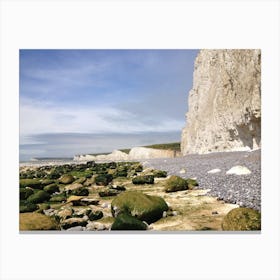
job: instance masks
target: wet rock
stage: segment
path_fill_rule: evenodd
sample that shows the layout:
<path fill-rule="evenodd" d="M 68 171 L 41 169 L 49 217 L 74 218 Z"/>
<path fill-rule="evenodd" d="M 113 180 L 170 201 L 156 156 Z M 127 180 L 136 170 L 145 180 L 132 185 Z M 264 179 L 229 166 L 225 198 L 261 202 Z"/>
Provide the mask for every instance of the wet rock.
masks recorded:
<path fill-rule="evenodd" d="M 147 225 L 141 221 L 137 219 L 137 218 L 126 213 L 121 213 L 123 214 L 118 215 L 115 220 L 111 227 L 111 230 L 145 230 L 147 229 Z"/>
<path fill-rule="evenodd" d="M 132 181 L 133 184 L 154 184 L 154 176 L 152 175 L 145 175 L 141 176 L 138 176 L 133 178 Z"/>
<path fill-rule="evenodd" d="M 84 216 L 86 217 L 80 218 L 69 218 L 65 220 L 60 224 L 63 229 L 67 229 L 73 227 L 79 226 L 83 227 L 87 225 L 88 217 Z"/>
<path fill-rule="evenodd" d="M 75 180 L 73 176 L 69 174 L 65 174 L 64 176 L 63 174 L 59 180 L 62 184 L 71 184 Z"/>
<path fill-rule="evenodd" d="M 120 194 L 112 201 L 111 205 L 111 209 L 113 217 L 117 216 L 121 213 L 126 213 L 136 217 L 139 219 L 148 223 L 151 223 L 161 218 L 163 214 L 163 212 L 168 210 L 168 207 L 166 203 L 163 198 L 156 196 L 152 196 L 144 194 L 140 192 L 134 191 L 127 191 L 129 192 L 124 192 Z"/>
<path fill-rule="evenodd" d="M 188 184 L 187 180 L 184 179 L 178 176 L 173 175 L 168 179 L 167 179 L 165 188 L 165 192 L 174 192 L 178 191 L 187 190 L 188 188 Z"/>
<path fill-rule="evenodd" d="M 29 196 L 27 199 L 28 202 L 33 203 L 35 204 L 44 202 L 49 200 L 50 198 L 50 197 L 49 193 L 45 192 L 46 191 L 39 190 L 39 191 Z"/>

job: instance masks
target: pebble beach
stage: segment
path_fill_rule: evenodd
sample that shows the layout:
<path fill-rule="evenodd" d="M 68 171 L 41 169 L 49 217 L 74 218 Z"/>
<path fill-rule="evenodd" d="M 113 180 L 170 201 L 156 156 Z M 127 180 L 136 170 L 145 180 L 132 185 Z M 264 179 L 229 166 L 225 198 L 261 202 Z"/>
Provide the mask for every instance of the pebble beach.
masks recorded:
<path fill-rule="evenodd" d="M 194 154 L 176 158 L 164 159 L 151 159 L 142 161 L 144 166 L 167 171 L 169 175 L 177 175 L 186 178 L 196 178 L 199 183 L 199 188 L 204 189 L 210 189 L 207 195 L 213 196 L 230 203 L 237 204 L 241 206 L 252 208 L 261 211 L 261 150 L 256 150 L 251 152 L 227 152 L 211 153 L 202 155 Z M 251 172 L 251 174 L 244 175 L 226 174 L 227 171 L 233 167 L 238 165 L 247 167 Z M 207 173 L 214 169 L 220 169 L 220 172 L 214 173 Z"/>

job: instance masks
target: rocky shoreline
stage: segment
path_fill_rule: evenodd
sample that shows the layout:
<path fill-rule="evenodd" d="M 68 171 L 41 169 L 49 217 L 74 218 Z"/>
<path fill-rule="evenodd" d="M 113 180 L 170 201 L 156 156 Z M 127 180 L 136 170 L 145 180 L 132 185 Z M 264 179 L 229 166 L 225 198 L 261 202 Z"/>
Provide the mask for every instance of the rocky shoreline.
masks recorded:
<path fill-rule="evenodd" d="M 165 170 L 167 171 L 169 175 L 177 175 L 184 178 L 191 177 L 195 177 L 200 183 L 198 188 L 206 189 L 210 189 L 208 195 L 216 197 L 227 202 L 255 209 L 261 212 L 261 149 L 249 152 L 227 152 L 211 153 L 202 155 L 194 154 L 178 158 L 166 159 L 152 159 L 143 161 L 144 166 Z M 226 172 L 234 166 L 246 166 L 251 172 L 251 174 L 244 175 L 226 174 Z M 213 173 L 207 173 L 210 171 L 218 168 L 221 172 Z"/>

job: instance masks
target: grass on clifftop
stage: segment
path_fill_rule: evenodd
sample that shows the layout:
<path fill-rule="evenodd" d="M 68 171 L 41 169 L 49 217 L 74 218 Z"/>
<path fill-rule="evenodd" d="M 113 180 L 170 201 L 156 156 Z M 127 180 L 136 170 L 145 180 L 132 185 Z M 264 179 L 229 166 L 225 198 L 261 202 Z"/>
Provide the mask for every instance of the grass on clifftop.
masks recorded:
<path fill-rule="evenodd" d="M 157 149 L 168 150 L 179 151 L 180 153 L 180 142 L 174 142 L 176 143 L 172 143 L 156 144 L 144 146 L 142 147 L 149 148 Z M 120 149 L 120 151 L 121 151 L 128 154 L 129 153 L 131 149 Z"/>

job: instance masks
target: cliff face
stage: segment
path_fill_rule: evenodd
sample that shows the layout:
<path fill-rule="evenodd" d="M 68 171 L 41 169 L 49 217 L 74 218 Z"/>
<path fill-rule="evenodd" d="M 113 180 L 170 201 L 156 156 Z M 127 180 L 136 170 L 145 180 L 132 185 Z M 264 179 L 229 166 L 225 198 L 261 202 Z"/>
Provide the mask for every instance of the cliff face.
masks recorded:
<path fill-rule="evenodd" d="M 196 59 L 194 68 L 193 87 L 190 92 L 188 101 L 189 109 L 186 115 L 187 125 L 182 131 L 181 148 L 183 155 L 190 153 L 203 153 L 223 151 L 253 149 L 259 148 L 261 144 L 261 54 L 260 50 L 201 50 Z"/>

